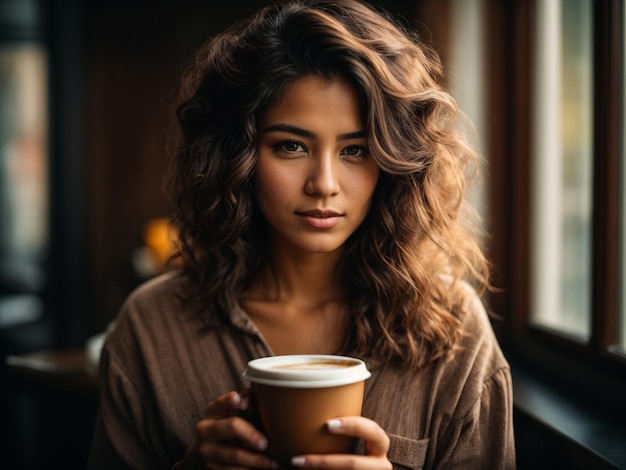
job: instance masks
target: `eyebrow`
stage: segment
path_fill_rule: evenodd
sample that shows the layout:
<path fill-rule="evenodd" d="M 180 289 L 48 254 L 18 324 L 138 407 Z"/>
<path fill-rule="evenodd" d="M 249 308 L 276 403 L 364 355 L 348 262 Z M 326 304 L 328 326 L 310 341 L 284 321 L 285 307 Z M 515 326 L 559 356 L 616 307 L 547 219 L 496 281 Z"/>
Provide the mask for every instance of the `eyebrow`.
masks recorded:
<path fill-rule="evenodd" d="M 275 132 L 286 132 L 295 134 L 303 137 L 310 138 L 314 138 L 318 136 L 315 133 L 292 125 L 286 124 L 281 124 L 272 125 L 263 130 L 262 133 Z M 367 131 L 363 130 L 341 134 L 337 136 L 337 141 L 356 139 L 360 138 L 367 137 Z"/>

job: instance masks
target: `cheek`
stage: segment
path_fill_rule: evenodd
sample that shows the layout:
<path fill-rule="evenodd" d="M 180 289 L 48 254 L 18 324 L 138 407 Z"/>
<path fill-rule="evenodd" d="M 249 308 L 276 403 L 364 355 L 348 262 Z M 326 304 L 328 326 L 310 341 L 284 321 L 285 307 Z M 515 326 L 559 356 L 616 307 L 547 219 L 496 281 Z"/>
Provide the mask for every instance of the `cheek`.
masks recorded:
<path fill-rule="evenodd" d="M 352 182 L 353 194 L 366 205 L 368 210 L 376 187 L 379 175 L 378 168 L 372 169 L 361 174 L 359 178 L 353 178 Z"/>
<path fill-rule="evenodd" d="M 283 205 L 290 200 L 293 193 L 294 178 L 289 176 L 289 172 L 284 171 L 280 171 L 280 169 L 259 161 L 255 174 L 255 183 L 257 200 L 262 209 L 267 210 L 271 210 L 275 205 L 279 204 Z"/>

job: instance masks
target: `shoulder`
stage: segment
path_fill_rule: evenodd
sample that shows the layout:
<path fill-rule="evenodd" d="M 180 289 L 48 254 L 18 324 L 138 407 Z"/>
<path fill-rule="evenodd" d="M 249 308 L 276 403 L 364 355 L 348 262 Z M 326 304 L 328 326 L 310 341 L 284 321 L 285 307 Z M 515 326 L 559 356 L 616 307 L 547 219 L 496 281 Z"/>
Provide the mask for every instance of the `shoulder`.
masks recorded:
<path fill-rule="evenodd" d="M 139 286 L 131 292 L 121 307 L 106 342 L 111 349 L 128 348 L 131 344 L 140 345 L 163 342 L 164 338 L 183 336 L 196 332 L 200 329 L 201 323 L 182 299 L 184 292 L 184 279 L 176 272 L 170 272 L 152 279 Z"/>
<path fill-rule="evenodd" d="M 441 277 L 442 281 L 449 293 L 449 307 L 460 322 L 461 336 L 466 338 L 469 336 L 474 342 L 479 343 L 483 341 L 495 341 L 495 336 L 493 330 L 492 319 L 488 314 L 482 299 L 472 285 L 466 281 L 462 280 L 453 280 L 448 277 Z"/>
<path fill-rule="evenodd" d="M 456 342 L 449 354 L 439 359 L 422 371 L 422 376 L 436 391 L 435 403 L 432 409 L 445 410 L 454 410 L 451 420 L 462 419 L 470 414 L 485 401 L 507 400 L 511 392 L 509 365 L 501 349 L 489 316 L 480 297 L 474 288 L 468 282 L 446 280 L 449 284 L 451 304 L 455 315 L 459 320 L 460 333 Z"/>
<path fill-rule="evenodd" d="M 448 355 L 438 360 L 433 366 L 433 372 L 440 376 L 444 383 L 450 384 L 450 388 L 461 387 L 466 393 L 466 397 L 471 401 L 473 396 L 479 395 L 487 384 L 498 377 L 509 374 L 509 365 L 501 349 L 493 328 L 494 319 L 489 316 L 479 295 L 476 291 L 468 282 L 460 280 L 453 280 L 448 277 L 441 277 L 442 281 L 447 288 L 449 307 L 458 320 L 459 333 L 456 341 Z"/>
<path fill-rule="evenodd" d="M 183 293 L 184 280 L 177 271 L 172 271 L 153 278 L 140 285 L 131 292 L 127 298 L 122 308 L 132 305 L 138 305 L 154 303 L 163 303 L 161 302 L 171 303 Z"/>
<path fill-rule="evenodd" d="M 456 375 L 460 372 L 466 379 L 465 388 L 472 394 L 480 395 L 486 386 L 510 374 L 508 362 L 503 353 L 493 328 L 493 318 L 489 316 L 479 295 L 469 283 L 462 281 L 457 281 L 454 285 L 453 290 L 455 309 L 459 319 L 461 331 L 458 342 L 447 362 L 447 368 Z"/>
<path fill-rule="evenodd" d="M 169 272 L 154 278 L 140 285 L 130 293 L 120 308 L 116 322 L 132 319 L 136 321 L 142 320 L 158 321 L 159 318 L 173 316 L 178 317 L 191 315 L 191 310 L 184 301 L 185 287 L 185 279 L 177 272 Z"/>

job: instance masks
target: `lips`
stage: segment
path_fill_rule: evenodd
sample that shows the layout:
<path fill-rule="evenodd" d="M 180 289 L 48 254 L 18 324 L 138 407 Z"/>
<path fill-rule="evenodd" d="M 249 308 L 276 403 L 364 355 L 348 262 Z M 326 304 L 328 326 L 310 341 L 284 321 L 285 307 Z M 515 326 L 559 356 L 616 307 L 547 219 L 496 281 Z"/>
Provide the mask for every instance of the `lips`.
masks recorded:
<path fill-rule="evenodd" d="M 296 211 L 296 214 L 301 216 L 316 217 L 321 218 L 336 217 L 340 217 L 341 214 L 333 211 L 327 210 L 323 210 L 313 209 L 315 210 L 301 211 Z"/>
<path fill-rule="evenodd" d="M 305 224 L 313 228 L 320 229 L 328 229 L 334 227 L 339 221 L 342 216 L 342 214 L 332 211 L 314 209 L 316 210 L 302 211 L 297 211 L 296 214 Z"/>

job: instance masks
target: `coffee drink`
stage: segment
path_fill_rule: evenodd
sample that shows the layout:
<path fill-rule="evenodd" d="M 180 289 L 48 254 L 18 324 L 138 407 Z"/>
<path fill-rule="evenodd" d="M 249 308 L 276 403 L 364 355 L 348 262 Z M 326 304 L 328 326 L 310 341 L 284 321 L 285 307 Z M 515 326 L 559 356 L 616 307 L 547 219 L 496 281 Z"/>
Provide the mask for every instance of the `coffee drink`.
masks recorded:
<path fill-rule="evenodd" d="M 350 367 L 355 366 L 354 362 L 342 360 L 338 360 L 336 361 L 324 361 L 306 362 L 294 363 L 282 364 L 273 366 L 274 369 L 309 370 L 330 369 Z"/>
<path fill-rule="evenodd" d="M 250 361 L 243 376 L 252 383 L 253 404 L 256 408 L 264 431 L 268 438 L 270 455 L 281 463 L 287 462 L 292 456 L 311 453 L 347 453 L 351 451 L 354 439 L 348 436 L 333 435 L 326 428 L 325 423 L 330 419 L 345 416 L 355 416 L 361 414 L 364 387 L 364 381 L 371 375 L 361 360 L 342 356 L 320 355 L 287 355 L 263 358 Z"/>

